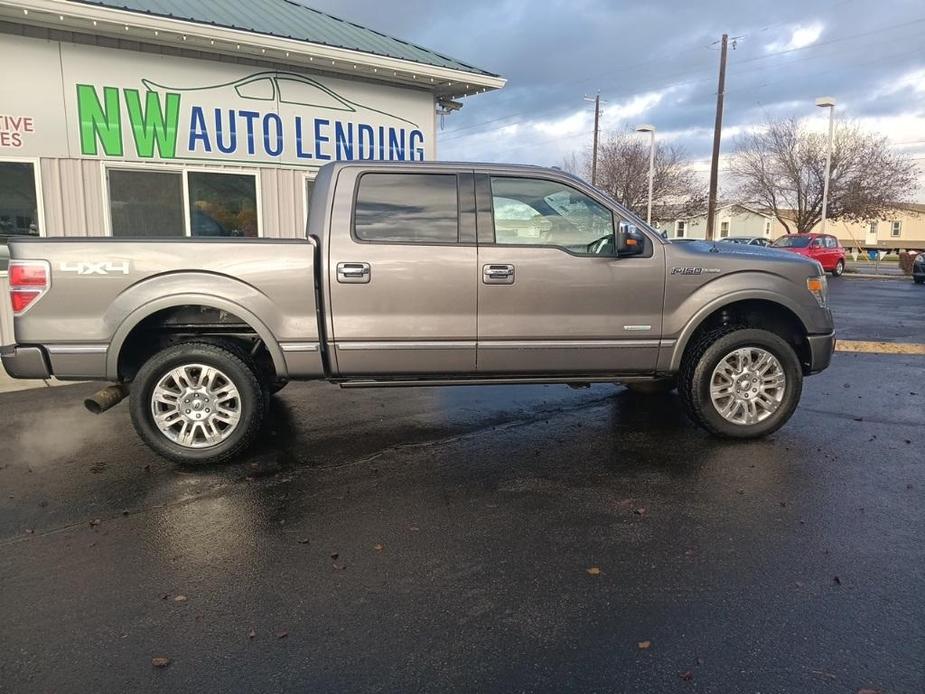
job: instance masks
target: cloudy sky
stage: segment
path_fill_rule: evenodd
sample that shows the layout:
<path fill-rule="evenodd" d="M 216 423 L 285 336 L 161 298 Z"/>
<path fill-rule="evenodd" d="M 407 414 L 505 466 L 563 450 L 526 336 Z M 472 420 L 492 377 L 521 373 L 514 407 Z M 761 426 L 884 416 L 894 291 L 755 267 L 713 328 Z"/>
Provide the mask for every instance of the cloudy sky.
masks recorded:
<path fill-rule="evenodd" d="M 655 123 L 660 137 L 681 142 L 699 166 L 707 169 L 712 137 L 720 35 L 738 37 L 729 57 L 723 148 L 729 150 L 737 134 L 771 117 L 794 115 L 807 118 L 813 127 L 824 128 L 824 112 L 813 105 L 817 96 L 833 96 L 838 100 L 837 114 L 889 136 L 895 148 L 908 152 L 925 172 L 925 4 L 920 0 L 780 0 L 761 2 L 715 0 L 622 2 L 601 0 L 470 0 L 454 3 L 429 0 L 306 0 L 306 4 L 425 46 L 508 78 L 505 89 L 467 99 L 462 111 L 448 117 L 438 138 L 440 159 L 506 161 L 556 165 L 570 152 L 585 153 L 590 147 L 593 106 L 582 99 L 599 91 L 605 103 L 601 127 L 606 131 L 629 128 L 643 122 Z"/>

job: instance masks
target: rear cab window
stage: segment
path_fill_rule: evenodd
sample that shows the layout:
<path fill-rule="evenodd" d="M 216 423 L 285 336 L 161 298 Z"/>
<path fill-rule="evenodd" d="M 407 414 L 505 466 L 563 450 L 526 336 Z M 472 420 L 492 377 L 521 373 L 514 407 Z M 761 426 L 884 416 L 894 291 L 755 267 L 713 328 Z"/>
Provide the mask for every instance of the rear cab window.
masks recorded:
<path fill-rule="evenodd" d="M 455 244 L 459 239 L 459 208 L 457 175 L 453 173 L 365 173 L 358 180 L 353 219 L 354 236 L 357 241 L 386 243 Z"/>

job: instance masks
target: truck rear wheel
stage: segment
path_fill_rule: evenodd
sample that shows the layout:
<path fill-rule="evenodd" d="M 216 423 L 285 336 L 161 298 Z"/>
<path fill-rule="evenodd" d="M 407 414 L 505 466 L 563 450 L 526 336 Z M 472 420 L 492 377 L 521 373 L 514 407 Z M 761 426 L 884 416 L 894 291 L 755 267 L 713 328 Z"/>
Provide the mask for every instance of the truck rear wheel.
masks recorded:
<path fill-rule="evenodd" d="M 731 438 L 745 439 L 762 437 L 776 431 L 789 420 L 799 401 L 802 389 L 802 371 L 799 360 L 792 346 L 776 334 L 760 329 L 727 327 L 705 334 L 684 355 L 679 376 L 679 392 L 688 414 L 694 422 L 715 435 Z"/>
<path fill-rule="evenodd" d="M 133 424 L 140 437 L 157 453 L 175 462 L 187 464 L 205 464 L 225 462 L 246 449 L 254 440 L 260 428 L 266 409 L 266 394 L 258 377 L 255 365 L 249 361 L 245 353 L 206 342 L 189 342 L 171 346 L 154 355 L 141 368 L 132 383 L 130 409 Z"/>

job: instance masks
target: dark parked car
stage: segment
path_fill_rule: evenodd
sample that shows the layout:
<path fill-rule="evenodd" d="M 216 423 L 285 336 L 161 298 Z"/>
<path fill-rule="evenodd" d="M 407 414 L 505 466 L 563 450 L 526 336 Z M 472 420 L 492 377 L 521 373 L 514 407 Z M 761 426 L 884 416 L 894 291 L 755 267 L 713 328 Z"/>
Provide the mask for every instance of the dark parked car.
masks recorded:
<path fill-rule="evenodd" d="M 721 242 L 734 243 L 745 245 L 766 247 L 772 243 L 769 238 L 758 236 L 734 236 L 721 239 Z"/>
<path fill-rule="evenodd" d="M 917 255 L 913 263 L 913 279 L 916 285 L 925 283 L 925 251 Z"/>

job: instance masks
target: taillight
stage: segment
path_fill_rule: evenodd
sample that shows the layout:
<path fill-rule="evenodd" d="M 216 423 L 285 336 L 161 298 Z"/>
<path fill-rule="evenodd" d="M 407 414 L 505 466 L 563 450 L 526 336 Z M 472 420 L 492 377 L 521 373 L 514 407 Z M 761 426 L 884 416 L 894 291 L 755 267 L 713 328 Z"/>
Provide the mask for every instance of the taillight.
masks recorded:
<path fill-rule="evenodd" d="M 20 315 L 24 312 L 46 293 L 50 285 L 50 265 L 45 261 L 10 260 L 8 274 L 10 290 L 10 299 L 14 315 Z"/>

